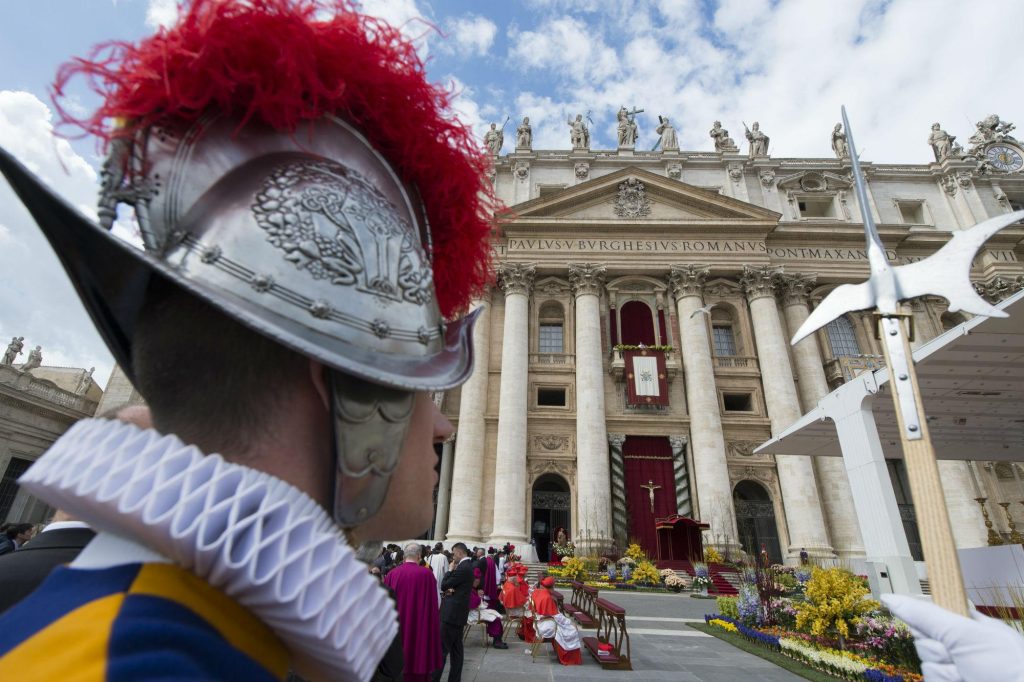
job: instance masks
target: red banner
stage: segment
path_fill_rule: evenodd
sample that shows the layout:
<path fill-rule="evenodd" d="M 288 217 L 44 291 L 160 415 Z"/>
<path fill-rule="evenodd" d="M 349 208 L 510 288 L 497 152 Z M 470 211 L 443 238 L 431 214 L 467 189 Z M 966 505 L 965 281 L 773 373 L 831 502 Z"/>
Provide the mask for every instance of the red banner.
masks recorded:
<path fill-rule="evenodd" d="M 624 359 L 626 371 L 626 392 L 628 405 L 669 405 L 666 364 L 664 352 L 647 349 L 640 350 L 628 350 L 624 352 Z"/>

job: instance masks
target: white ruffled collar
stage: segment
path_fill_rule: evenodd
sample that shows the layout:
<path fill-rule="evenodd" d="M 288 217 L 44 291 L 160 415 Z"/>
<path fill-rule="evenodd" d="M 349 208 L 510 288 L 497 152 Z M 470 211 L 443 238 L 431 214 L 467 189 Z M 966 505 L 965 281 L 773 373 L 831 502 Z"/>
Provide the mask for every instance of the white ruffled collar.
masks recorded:
<path fill-rule="evenodd" d="M 77 422 L 18 481 L 29 493 L 87 522 L 94 528 L 140 543 L 202 578 L 251 611 L 279 635 L 300 661 L 307 662 L 327 678 L 369 680 L 397 632 L 397 618 L 390 598 L 345 541 L 339 528 L 322 508 L 303 492 L 268 474 L 226 461 L 218 454 L 207 455 L 174 437 L 113 420 L 90 419 Z"/>

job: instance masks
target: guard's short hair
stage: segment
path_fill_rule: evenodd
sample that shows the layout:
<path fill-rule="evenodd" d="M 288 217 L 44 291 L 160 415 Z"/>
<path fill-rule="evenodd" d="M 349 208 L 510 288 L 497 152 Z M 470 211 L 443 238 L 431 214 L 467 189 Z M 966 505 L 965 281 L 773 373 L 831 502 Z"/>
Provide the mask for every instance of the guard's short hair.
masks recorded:
<path fill-rule="evenodd" d="M 201 443 L 206 450 L 230 453 L 246 449 L 266 434 L 273 421 L 271 416 L 308 370 L 308 359 L 233 320 L 210 305 L 156 275 L 150 282 L 144 308 L 140 314 L 133 338 L 133 369 L 138 388 L 151 408 L 154 425 L 160 432 L 176 434 L 187 442 Z"/>
<path fill-rule="evenodd" d="M 17 536 L 30 530 L 34 527 L 32 523 L 13 523 L 6 528 L 6 534 L 9 539 L 14 540 Z"/>
<path fill-rule="evenodd" d="M 459 550 L 468 555 L 470 554 L 469 550 L 466 544 L 462 542 L 456 542 L 452 547 L 452 551 Z"/>

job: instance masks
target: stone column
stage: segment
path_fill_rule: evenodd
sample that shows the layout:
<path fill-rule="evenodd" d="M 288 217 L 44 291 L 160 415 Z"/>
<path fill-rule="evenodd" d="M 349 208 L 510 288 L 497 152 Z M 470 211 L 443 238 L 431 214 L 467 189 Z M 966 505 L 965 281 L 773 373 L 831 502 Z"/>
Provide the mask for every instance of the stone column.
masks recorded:
<path fill-rule="evenodd" d="M 481 509 L 482 487 L 480 483 L 483 466 L 486 441 L 486 425 L 484 416 L 486 407 L 489 375 L 490 304 L 489 296 L 479 303 L 481 310 L 473 331 L 474 357 L 473 372 L 461 389 L 457 437 L 454 450 L 454 459 L 458 464 L 452 468 L 451 488 L 456 494 L 450 497 L 446 540 L 472 543 L 481 541 Z"/>
<path fill-rule="evenodd" d="M 815 457 L 812 463 L 817 475 L 832 544 L 840 558 L 863 558 L 864 547 L 847 473 L 841 457 Z M 793 347 L 792 353 L 799 384 L 799 390 L 804 412 L 812 410 L 829 391 L 816 334 L 812 334 Z M 816 281 L 815 275 L 783 276 L 780 281 L 784 316 L 790 339 L 809 316 L 808 296 Z"/>
<path fill-rule="evenodd" d="M 692 517 L 693 507 L 691 500 L 691 492 L 688 469 L 686 459 L 686 446 L 689 439 L 684 435 L 668 435 L 673 458 L 674 480 L 676 488 L 677 512 L 680 516 Z"/>
<path fill-rule="evenodd" d="M 443 442 L 441 458 L 441 464 L 433 538 L 438 539 L 444 539 L 447 533 L 451 495 L 451 489 L 454 460 L 454 449 L 455 433 Z"/>
<path fill-rule="evenodd" d="M 775 295 L 778 269 L 763 266 L 757 268 L 745 267 L 741 279 L 750 308 L 761 375 L 773 436 L 777 436 L 801 416 L 788 349 L 788 340 L 783 332 Z M 789 560 L 797 560 L 802 547 L 813 557 L 833 558 L 834 554 L 829 541 L 812 462 L 809 457 L 776 455 L 776 463 L 790 537 Z"/>
<path fill-rule="evenodd" d="M 499 284 L 505 292 L 505 312 L 503 338 L 494 495 L 494 511 L 491 543 L 509 542 L 515 543 L 526 542 L 526 473 L 528 382 L 528 359 L 529 325 L 528 304 L 535 274 L 535 266 L 520 264 L 503 264 L 499 269 Z M 476 484 L 481 484 L 478 476 Z"/>
<path fill-rule="evenodd" d="M 602 360 L 600 294 L 604 279 L 605 266 L 597 264 L 574 264 L 569 266 L 569 280 L 575 299 L 576 398 L 577 446 L 577 500 L 576 543 L 581 549 L 581 555 L 593 555 L 606 550 L 612 542 L 611 501 L 611 476 L 605 419 L 604 376 Z"/>
<path fill-rule="evenodd" d="M 699 520 L 710 524 L 710 542 L 719 550 L 738 551 L 736 523 L 726 455 L 725 444 L 705 316 L 697 311 L 703 306 L 702 291 L 709 268 L 692 265 L 673 265 L 668 278 L 676 301 L 679 326 L 679 338 L 690 422 L 690 433 L 695 477 L 694 486 L 699 488 Z"/>

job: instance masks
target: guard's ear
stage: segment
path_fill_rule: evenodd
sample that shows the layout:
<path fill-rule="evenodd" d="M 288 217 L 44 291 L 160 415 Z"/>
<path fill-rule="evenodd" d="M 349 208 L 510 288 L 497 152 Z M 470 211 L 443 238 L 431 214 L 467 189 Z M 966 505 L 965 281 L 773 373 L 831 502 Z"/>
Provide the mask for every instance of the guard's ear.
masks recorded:
<path fill-rule="evenodd" d="M 326 374 L 327 368 L 321 363 L 314 360 L 309 360 L 310 379 L 322 402 L 325 410 L 330 410 L 330 405 L 329 390 L 328 388 Z"/>

